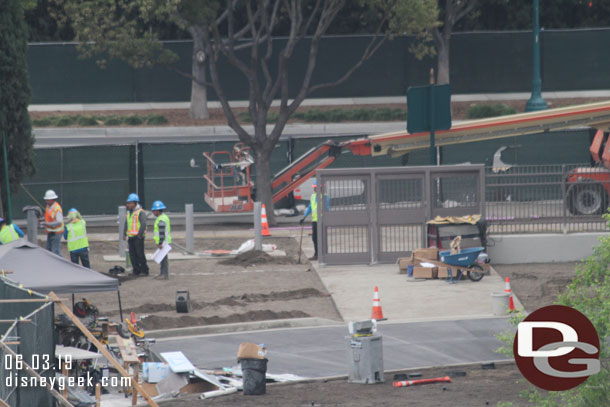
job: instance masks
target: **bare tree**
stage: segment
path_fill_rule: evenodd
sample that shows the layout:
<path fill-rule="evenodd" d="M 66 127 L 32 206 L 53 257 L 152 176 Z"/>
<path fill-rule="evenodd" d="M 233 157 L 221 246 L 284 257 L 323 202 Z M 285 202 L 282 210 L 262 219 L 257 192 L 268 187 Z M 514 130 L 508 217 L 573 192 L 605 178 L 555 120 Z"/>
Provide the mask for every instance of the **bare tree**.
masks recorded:
<path fill-rule="evenodd" d="M 433 29 L 433 34 L 437 52 L 438 73 L 437 80 L 438 84 L 445 84 L 450 82 L 450 41 L 455 24 L 472 10 L 477 0 L 439 0 L 439 8 L 441 12 L 442 25 Z"/>
<path fill-rule="evenodd" d="M 386 31 L 390 19 L 398 17 L 391 13 L 397 3 L 402 3 L 402 10 L 417 9 L 417 15 L 424 15 L 425 9 L 429 18 L 412 21 L 413 33 L 423 33 L 422 24 L 429 28 L 436 18 L 436 6 L 427 0 L 371 0 L 371 7 L 377 7 L 384 14 L 375 32 L 357 60 L 343 72 L 338 73 L 334 81 L 314 84 L 313 78 L 322 39 L 344 5 L 346 0 L 273 0 L 245 1 L 227 0 L 224 6 L 218 8 L 216 15 L 193 19 L 182 10 L 176 9 L 186 21 L 195 42 L 201 41 L 205 55 L 210 77 L 209 85 L 215 90 L 229 125 L 236 133 L 241 141 L 251 148 L 256 166 L 257 198 L 269 208 L 273 208 L 271 183 L 270 156 L 283 131 L 288 120 L 308 95 L 316 91 L 343 83 L 366 61 L 371 58 L 388 36 L 379 34 Z M 222 73 L 219 69 L 219 60 L 223 57 L 246 78 L 248 85 L 249 114 L 254 128 L 254 134 L 248 133 L 238 121 L 221 84 Z M 308 58 L 302 78 L 289 81 L 290 72 L 288 65 L 296 46 L 305 41 L 309 49 Z M 273 40 L 273 34 L 281 18 L 289 23 L 289 35 L 282 41 Z M 279 99 L 279 112 L 274 126 L 268 131 L 267 113 L 275 99 Z M 290 100 L 289 83 L 300 83 Z M 247 49 L 247 57 L 239 53 L 241 49 Z M 274 222 L 273 211 L 269 211 L 270 222 Z M 247 18 L 236 18 L 239 13 Z"/>

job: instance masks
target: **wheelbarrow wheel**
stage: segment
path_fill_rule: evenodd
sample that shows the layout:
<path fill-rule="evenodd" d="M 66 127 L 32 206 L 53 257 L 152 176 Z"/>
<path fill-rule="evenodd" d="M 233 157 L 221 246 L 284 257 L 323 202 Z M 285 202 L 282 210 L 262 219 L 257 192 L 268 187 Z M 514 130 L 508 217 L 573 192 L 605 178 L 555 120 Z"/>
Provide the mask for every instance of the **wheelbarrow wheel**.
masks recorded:
<path fill-rule="evenodd" d="M 475 282 L 479 281 L 483 278 L 484 274 L 484 270 L 483 269 L 480 265 L 475 263 L 469 267 L 467 271 L 467 275 L 470 280 Z"/>

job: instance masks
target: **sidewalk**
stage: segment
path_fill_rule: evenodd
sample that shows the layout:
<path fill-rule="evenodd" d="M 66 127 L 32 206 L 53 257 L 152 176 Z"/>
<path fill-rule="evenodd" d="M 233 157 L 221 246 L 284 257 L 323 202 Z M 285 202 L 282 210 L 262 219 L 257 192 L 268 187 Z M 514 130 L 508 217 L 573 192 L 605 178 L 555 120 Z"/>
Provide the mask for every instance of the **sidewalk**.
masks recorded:
<path fill-rule="evenodd" d="M 189 109 L 190 102 L 137 102 L 135 103 L 114 103 L 92 104 L 58 104 L 30 105 L 28 110 L 32 112 L 67 111 L 89 111 L 112 110 L 144 110 L 167 109 Z M 306 99 L 301 106 L 330 106 L 376 104 L 406 104 L 406 96 L 381 96 L 379 97 L 332 98 L 325 99 L 319 98 Z M 472 94 L 452 95 L 452 102 L 496 101 L 505 100 L 521 100 L 525 101 L 529 99 L 531 93 L 523 92 L 521 93 L 506 93 Z M 580 98 L 593 98 L 610 97 L 610 90 L 585 90 L 579 91 L 542 92 L 542 98 L 547 99 Z M 229 103 L 233 107 L 248 107 L 248 101 L 233 101 Z M 218 101 L 208 101 L 208 107 L 213 109 L 222 107 Z M 271 106 L 279 106 L 279 101 L 275 100 Z"/>

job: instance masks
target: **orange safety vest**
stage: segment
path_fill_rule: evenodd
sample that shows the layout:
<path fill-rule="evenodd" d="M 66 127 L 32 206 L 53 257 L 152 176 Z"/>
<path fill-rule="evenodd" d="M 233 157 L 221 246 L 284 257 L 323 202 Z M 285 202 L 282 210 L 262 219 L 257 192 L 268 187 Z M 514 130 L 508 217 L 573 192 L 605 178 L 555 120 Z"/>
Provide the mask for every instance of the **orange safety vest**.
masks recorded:
<path fill-rule="evenodd" d="M 127 214 L 127 229 L 126 234 L 130 237 L 137 236 L 138 233 L 141 225 L 140 226 L 139 215 L 142 210 L 142 208 L 141 208 L 134 210 L 131 214 Z"/>
<path fill-rule="evenodd" d="M 58 202 L 54 202 L 51 206 L 47 205 L 45 212 L 45 222 L 50 223 L 56 221 L 56 216 L 58 212 L 63 214 L 62 209 Z M 64 229 L 63 221 L 59 226 L 55 227 L 51 227 L 45 226 L 47 233 L 53 232 L 58 233 L 63 233 Z"/>

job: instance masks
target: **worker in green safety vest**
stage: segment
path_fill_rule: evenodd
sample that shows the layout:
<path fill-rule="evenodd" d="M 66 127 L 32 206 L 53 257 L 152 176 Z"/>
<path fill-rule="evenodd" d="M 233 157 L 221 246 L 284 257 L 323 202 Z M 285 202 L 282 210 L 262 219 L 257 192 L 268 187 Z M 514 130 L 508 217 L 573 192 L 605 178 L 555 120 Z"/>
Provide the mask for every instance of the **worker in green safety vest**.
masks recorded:
<path fill-rule="evenodd" d="M 317 231 L 318 211 L 318 198 L 316 190 L 317 186 L 317 181 L 315 178 L 312 185 L 314 191 L 310 198 L 310 203 L 306 209 L 303 217 L 300 221 L 301 226 L 310 213 L 312 217 L 312 239 L 314 247 L 314 256 L 309 258 L 309 260 L 314 261 L 318 260 L 318 235 Z M 328 196 L 325 196 L 325 204 L 326 210 L 329 210 L 330 204 L 330 200 Z"/>
<path fill-rule="evenodd" d="M 163 249 L 164 245 L 168 245 L 172 243 L 170 220 L 168 216 L 162 211 L 167 208 L 162 201 L 157 200 L 153 203 L 152 210 L 153 213 L 156 217 L 154 224 L 154 240 L 159 249 Z M 167 280 L 169 278 L 168 263 L 168 254 L 162 260 L 160 264 L 160 275 L 154 278 L 157 279 Z"/>
<path fill-rule="evenodd" d="M 0 217 L 0 244 L 6 244 L 10 242 L 14 241 L 24 236 L 24 234 L 18 226 L 14 224 L 7 224 L 7 221 L 3 218 Z"/>
<path fill-rule="evenodd" d="M 79 258 L 83 267 L 90 268 L 89 251 L 89 246 L 86 229 L 86 222 L 82 219 L 81 215 L 77 209 L 71 208 L 68 213 L 67 220 L 64 229 L 64 238 L 66 239 L 68 249 L 72 263 L 79 264 Z"/>

